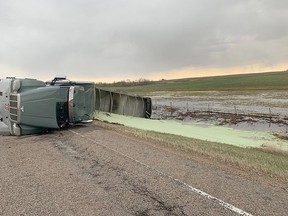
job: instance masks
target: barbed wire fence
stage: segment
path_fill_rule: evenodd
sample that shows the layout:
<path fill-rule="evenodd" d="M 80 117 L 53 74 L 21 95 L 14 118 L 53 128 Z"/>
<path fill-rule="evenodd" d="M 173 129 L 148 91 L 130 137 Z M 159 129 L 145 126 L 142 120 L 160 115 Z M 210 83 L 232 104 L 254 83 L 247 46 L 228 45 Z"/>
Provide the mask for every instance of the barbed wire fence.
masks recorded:
<path fill-rule="evenodd" d="M 195 102 L 192 103 L 188 101 L 179 103 L 180 102 L 164 101 L 166 102 L 154 100 L 152 110 L 153 108 L 152 118 L 159 119 L 174 119 L 183 120 L 188 118 L 198 120 L 200 119 L 205 120 L 212 120 L 217 121 L 221 124 L 236 124 L 240 122 L 255 122 L 260 121 L 272 124 L 272 123 L 288 125 L 288 118 L 286 114 L 275 112 L 277 111 L 270 107 L 261 107 L 261 109 L 254 108 L 254 110 L 250 108 L 246 107 L 246 108 L 240 105 L 226 105 L 222 107 L 218 105 L 216 106 L 212 103 L 201 104 L 201 106 L 195 106 Z"/>

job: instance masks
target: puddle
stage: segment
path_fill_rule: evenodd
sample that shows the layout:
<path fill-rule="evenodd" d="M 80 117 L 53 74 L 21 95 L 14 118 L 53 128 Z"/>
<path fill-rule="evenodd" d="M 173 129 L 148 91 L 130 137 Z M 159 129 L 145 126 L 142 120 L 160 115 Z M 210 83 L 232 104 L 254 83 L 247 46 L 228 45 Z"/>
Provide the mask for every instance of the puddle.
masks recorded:
<path fill-rule="evenodd" d="M 246 114 L 249 113 L 256 113 L 280 115 L 284 116 L 288 114 L 287 110 L 288 106 L 288 92 L 279 90 L 280 91 L 246 91 L 242 92 L 232 91 L 222 91 L 182 92 L 177 92 L 173 94 L 173 92 L 161 93 L 155 94 L 151 96 L 152 102 L 154 108 L 158 107 L 160 108 L 166 106 L 172 106 L 182 111 L 189 110 L 217 111 L 234 113 L 236 108 L 237 112 Z M 188 96 L 185 94 L 189 94 Z"/>
<path fill-rule="evenodd" d="M 265 122 L 255 122 L 253 123 L 241 122 L 234 125 L 229 125 L 229 127 L 240 130 L 257 131 L 269 132 L 280 133 L 288 133 L 288 125 L 271 123 Z"/>
<path fill-rule="evenodd" d="M 288 133 L 288 91 L 259 91 L 237 92 L 232 91 L 206 92 L 177 92 L 177 94 L 165 94 L 165 97 L 157 95 L 152 96 L 153 112 L 151 119 L 178 119 L 187 122 L 191 121 L 192 125 L 195 122 L 202 122 L 214 125 L 223 125 L 237 130 L 256 131 L 279 133 Z M 184 94 L 190 94 L 188 96 Z"/>

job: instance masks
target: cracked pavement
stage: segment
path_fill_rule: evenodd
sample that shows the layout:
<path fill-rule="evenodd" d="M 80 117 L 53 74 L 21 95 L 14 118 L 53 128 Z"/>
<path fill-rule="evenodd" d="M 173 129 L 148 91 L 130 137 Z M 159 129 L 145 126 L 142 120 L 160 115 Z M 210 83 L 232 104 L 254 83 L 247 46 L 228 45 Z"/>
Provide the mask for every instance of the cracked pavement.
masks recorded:
<path fill-rule="evenodd" d="M 141 216 L 152 215 L 236 215 L 238 214 L 220 205 L 218 200 L 211 199 L 190 190 L 182 182 L 205 192 L 254 215 L 284 215 L 288 210 L 288 198 L 287 191 L 277 191 L 272 188 L 201 162 L 187 158 L 173 152 L 163 149 L 137 138 L 124 135 L 103 127 L 100 123 L 95 122 L 92 124 L 61 131 L 55 131 L 48 134 L 18 137 L 0 137 L 0 215 L 137 215 Z"/>

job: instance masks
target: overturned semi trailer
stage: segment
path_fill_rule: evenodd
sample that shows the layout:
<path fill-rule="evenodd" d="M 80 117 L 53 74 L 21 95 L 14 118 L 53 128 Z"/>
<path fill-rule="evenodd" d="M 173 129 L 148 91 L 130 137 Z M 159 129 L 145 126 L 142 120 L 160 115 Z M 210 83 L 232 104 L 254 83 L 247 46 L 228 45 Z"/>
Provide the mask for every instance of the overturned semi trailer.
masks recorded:
<path fill-rule="evenodd" d="M 129 95 L 113 91 L 110 91 L 106 89 L 102 89 L 97 87 L 95 87 L 96 92 L 96 96 L 95 109 L 100 111 L 109 112 L 117 114 L 137 117 L 141 117 L 150 118 L 152 110 L 151 98 L 148 97 L 144 97 Z"/>
<path fill-rule="evenodd" d="M 28 134 L 39 133 L 48 129 L 57 129 L 81 123 L 87 123 L 92 121 L 95 111 L 102 111 L 125 115 L 149 118 L 151 115 L 152 106 L 150 98 L 127 95 L 107 90 L 102 90 L 96 87 L 93 82 L 75 82 L 67 80 L 66 77 L 56 77 L 51 81 L 45 82 L 34 79 L 21 79 L 10 77 L 5 79 L 0 79 L 0 135 L 24 135 Z"/>

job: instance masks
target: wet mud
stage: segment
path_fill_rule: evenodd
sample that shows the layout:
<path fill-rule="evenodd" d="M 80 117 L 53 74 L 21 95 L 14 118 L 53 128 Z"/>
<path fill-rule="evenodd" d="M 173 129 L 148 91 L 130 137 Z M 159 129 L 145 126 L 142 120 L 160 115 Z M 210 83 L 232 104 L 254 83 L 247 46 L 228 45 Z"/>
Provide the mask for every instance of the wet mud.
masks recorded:
<path fill-rule="evenodd" d="M 177 120 L 188 124 L 198 122 L 205 124 L 222 125 L 241 130 L 271 132 L 281 139 L 287 137 L 288 131 L 288 111 L 287 106 L 288 100 L 287 93 L 283 91 L 264 92 L 254 92 L 244 96 L 247 92 L 243 93 L 235 92 L 197 92 L 197 95 L 187 96 L 183 97 L 180 93 L 176 94 L 169 94 L 162 97 L 156 95 L 152 96 L 153 104 L 153 119 L 160 119 Z"/>

